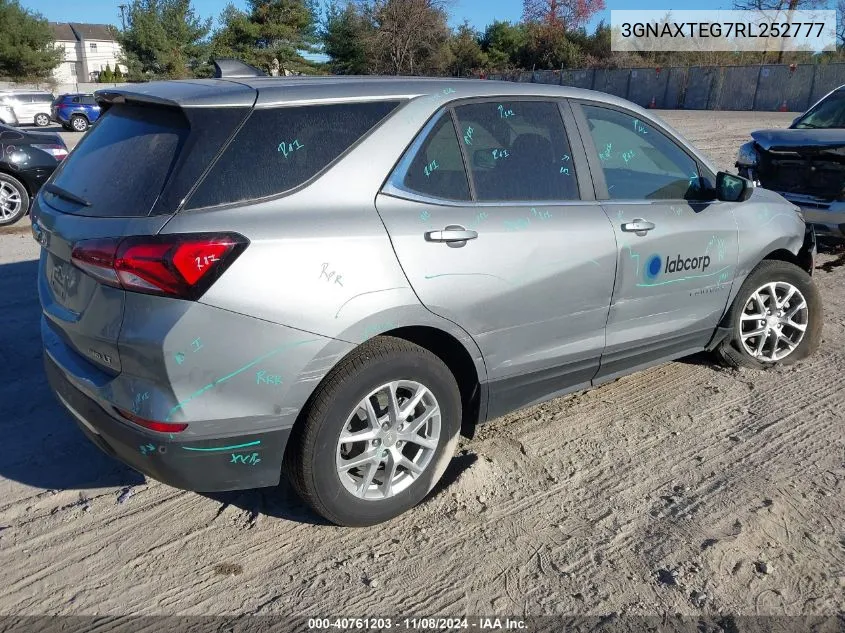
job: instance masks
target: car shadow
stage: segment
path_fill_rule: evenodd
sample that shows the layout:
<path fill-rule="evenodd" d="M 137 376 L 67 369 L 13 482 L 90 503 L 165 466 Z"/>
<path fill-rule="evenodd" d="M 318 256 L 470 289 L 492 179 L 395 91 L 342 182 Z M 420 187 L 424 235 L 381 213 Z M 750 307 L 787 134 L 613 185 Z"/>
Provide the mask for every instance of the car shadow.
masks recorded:
<path fill-rule="evenodd" d="M 84 489 L 88 488 L 137 485 L 145 481 L 144 476 L 104 454 L 85 437 L 69 414 L 59 405 L 48 386 L 43 367 L 40 334 L 40 310 L 36 287 L 37 260 L 0 264 L 0 295 L 3 299 L 2 322 L 0 329 L 0 429 L 6 450 L 0 452 L 0 477 L 34 487 L 48 489 Z"/>

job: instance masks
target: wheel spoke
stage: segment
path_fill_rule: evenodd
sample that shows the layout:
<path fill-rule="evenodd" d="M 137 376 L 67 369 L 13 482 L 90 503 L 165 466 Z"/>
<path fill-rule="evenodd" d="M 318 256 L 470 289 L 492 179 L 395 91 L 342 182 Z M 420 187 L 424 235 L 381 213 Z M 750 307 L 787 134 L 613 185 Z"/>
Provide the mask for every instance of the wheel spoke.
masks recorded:
<path fill-rule="evenodd" d="M 402 420 L 406 419 L 415 409 L 422 399 L 428 392 L 428 389 L 421 385 L 414 396 L 402 409 L 400 416 Z"/>
<path fill-rule="evenodd" d="M 407 437 L 408 438 L 403 437 L 403 440 L 409 443 L 411 443 L 427 449 L 435 449 L 438 443 L 437 440 L 426 438 L 415 434 Z"/>
<path fill-rule="evenodd" d="M 365 430 L 354 432 L 349 432 L 345 429 L 341 434 L 340 439 L 341 444 L 355 443 L 375 439 L 377 436 L 377 431 L 371 428 Z"/>
<path fill-rule="evenodd" d="M 783 326 L 788 326 L 802 332 L 806 331 L 807 325 L 788 320 L 783 322 Z"/>
<path fill-rule="evenodd" d="M 770 301 L 767 307 L 769 310 L 773 310 L 777 309 L 778 304 L 777 295 L 777 286 L 776 282 L 772 282 L 765 286 L 770 298 Z"/>
<path fill-rule="evenodd" d="M 791 285 L 786 295 L 784 296 L 782 300 L 777 303 L 777 308 L 780 309 L 787 304 L 792 297 L 796 293 L 797 289 Z"/>
<path fill-rule="evenodd" d="M 802 300 L 802 301 L 794 306 L 790 307 L 790 309 L 785 313 L 783 317 L 784 321 L 791 321 L 792 317 L 793 317 L 801 310 L 806 307 L 806 302 Z"/>
<path fill-rule="evenodd" d="M 422 473 L 424 469 L 414 462 L 403 455 L 398 462 L 398 466 L 402 466 L 414 476 L 418 475 Z"/>
<path fill-rule="evenodd" d="M 400 435 L 400 439 L 409 439 L 413 436 L 417 436 L 418 431 L 427 423 L 432 416 L 439 412 L 439 406 L 433 406 L 423 414 L 417 418 L 409 422 L 409 426 Z"/>
<path fill-rule="evenodd" d="M 341 459 L 338 465 L 339 470 L 344 472 L 356 467 L 362 466 L 372 462 L 378 463 L 378 459 L 380 454 L 380 449 L 371 449 L 349 460 Z"/>
<path fill-rule="evenodd" d="M 400 418 L 400 407 L 397 398 L 397 387 L 398 383 L 396 381 L 389 383 L 387 391 L 388 391 L 388 407 L 389 423 L 392 429 L 396 427 Z"/>
<path fill-rule="evenodd" d="M 369 426 L 371 429 L 376 430 L 380 428 L 378 416 L 373 406 L 371 398 L 367 397 L 365 400 L 365 410 Z"/>
<path fill-rule="evenodd" d="M 741 321 L 756 320 L 764 320 L 767 316 L 764 314 L 747 314 L 743 313 L 741 316 Z"/>
<path fill-rule="evenodd" d="M 381 486 L 382 493 L 385 498 L 391 496 L 392 487 L 398 465 L 398 463 L 391 451 L 385 461 L 384 476 L 384 480 Z"/>
<path fill-rule="evenodd" d="M 742 335 L 743 340 L 747 340 L 756 336 L 760 336 L 766 333 L 766 327 L 762 327 L 757 329 L 750 332 L 744 333 Z"/>
<path fill-rule="evenodd" d="M 379 467 L 379 462 L 374 461 L 369 464 L 366 472 L 357 488 L 358 494 L 359 496 L 364 497 L 373 481 L 374 476 Z"/>
<path fill-rule="evenodd" d="M 758 357 L 762 355 L 765 345 L 769 337 L 768 332 L 761 336 L 758 342 L 756 350 L 754 355 Z"/>

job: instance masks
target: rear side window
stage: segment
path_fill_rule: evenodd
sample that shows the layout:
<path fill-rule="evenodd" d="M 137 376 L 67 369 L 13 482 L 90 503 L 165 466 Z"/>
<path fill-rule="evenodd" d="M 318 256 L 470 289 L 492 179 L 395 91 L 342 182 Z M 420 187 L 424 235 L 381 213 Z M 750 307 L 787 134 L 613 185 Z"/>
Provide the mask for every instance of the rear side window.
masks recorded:
<path fill-rule="evenodd" d="M 93 96 L 83 96 L 81 99 L 81 103 L 84 105 L 96 105 L 96 101 Z"/>
<path fill-rule="evenodd" d="M 448 112 L 442 114 L 420 146 L 407 166 L 402 184 L 405 189 L 433 197 L 463 201 L 470 201 L 470 193 L 460 147 L 451 117 Z"/>
<path fill-rule="evenodd" d="M 491 101 L 455 107 L 461 139 L 467 153 L 478 201 L 576 200 L 579 195 L 571 152 L 560 112 L 556 103 L 535 101 L 514 101 L 508 102 Z"/>
<path fill-rule="evenodd" d="M 112 107 L 89 132 L 62 166 L 54 181 L 54 185 L 90 202 L 90 206 L 73 206 L 65 212 L 104 217 L 120 217 L 145 216 L 149 214 L 165 183 L 189 129 L 188 123 L 180 111 L 161 107 L 144 107 L 119 104 Z M 52 194 L 45 194 L 45 200 L 52 205 L 57 202 Z M 60 206 L 64 212 L 65 203 Z"/>
<path fill-rule="evenodd" d="M 299 186 L 314 176 L 348 149 L 398 106 L 399 101 L 390 101 L 260 109 L 254 111 L 187 203 L 186 208 L 191 209 L 257 199 L 279 194 Z"/>

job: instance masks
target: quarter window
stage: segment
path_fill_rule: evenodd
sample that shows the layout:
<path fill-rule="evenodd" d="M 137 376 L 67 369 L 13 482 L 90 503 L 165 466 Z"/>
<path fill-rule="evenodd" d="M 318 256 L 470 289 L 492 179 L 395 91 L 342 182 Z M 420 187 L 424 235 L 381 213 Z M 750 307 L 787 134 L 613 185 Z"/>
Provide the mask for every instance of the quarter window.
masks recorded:
<path fill-rule="evenodd" d="M 536 101 L 490 101 L 456 107 L 460 138 L 467 155 L 478 201 L 491 201 L 574 200 L 579 198 L 574 163 L 559 109 L 556 103 Z"/>
<path fill-rule="evenodd" d="M 470 201 L 470 193 L 460 148 L 451 116 L 446 112 L 440 115 L 430 132 L 421 143 L 406 168 L 402 184 L 405 189 L 429 196 L 451 200 Z"/>
<path fill-rule="evenodd" d="M 317 174 L 348 149 L 374 127 L 398 105 L 397 101 L 302 106 L 255 110 L 205 178 L 185 208 L 197 208 L 257 199 L 279 194 L 299 186 Z"/>
<path fill-rule="evenodd" d="M 605 178 L 609 199 L 695 199 L 701 191 L 701 180 L 697 162 L 674 142 L 656 128 L 634 116 L 607 108 L 592 106 L 582 106 Z"/>

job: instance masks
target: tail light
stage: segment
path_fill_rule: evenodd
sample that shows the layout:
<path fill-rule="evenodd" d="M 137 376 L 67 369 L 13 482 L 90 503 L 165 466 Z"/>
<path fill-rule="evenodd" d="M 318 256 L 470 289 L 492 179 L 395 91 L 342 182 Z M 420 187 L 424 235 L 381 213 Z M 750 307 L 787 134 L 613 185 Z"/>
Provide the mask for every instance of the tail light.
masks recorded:
<path fill-rule="evenodd" d="M 191 300 L 196 300 L 210 287 L 247 247 L 249 241 L 238 233 L 186 234 L 85 240 L 75 243 L 72 252 L 72 261 L 79 268 L 106 284 L 132 291 Z"/>
<path fill-rule="evenodd" d="M 31 147 L 44 151 L 50 154 L 58 161 L 60 161 L 67 157 L 69 152 L 65 146 L 58 144 L 33 144 Z"/>
<path fill-rule="evenodd" d="M 163 433 L 176 433 L 184 431 L 189 425 L 186 423 L 174 423 L 149 420 L 139 417 L 127 411 L 118 408 L 114 408 L 120 415 L 132 423 L 147 429 Z"/>

